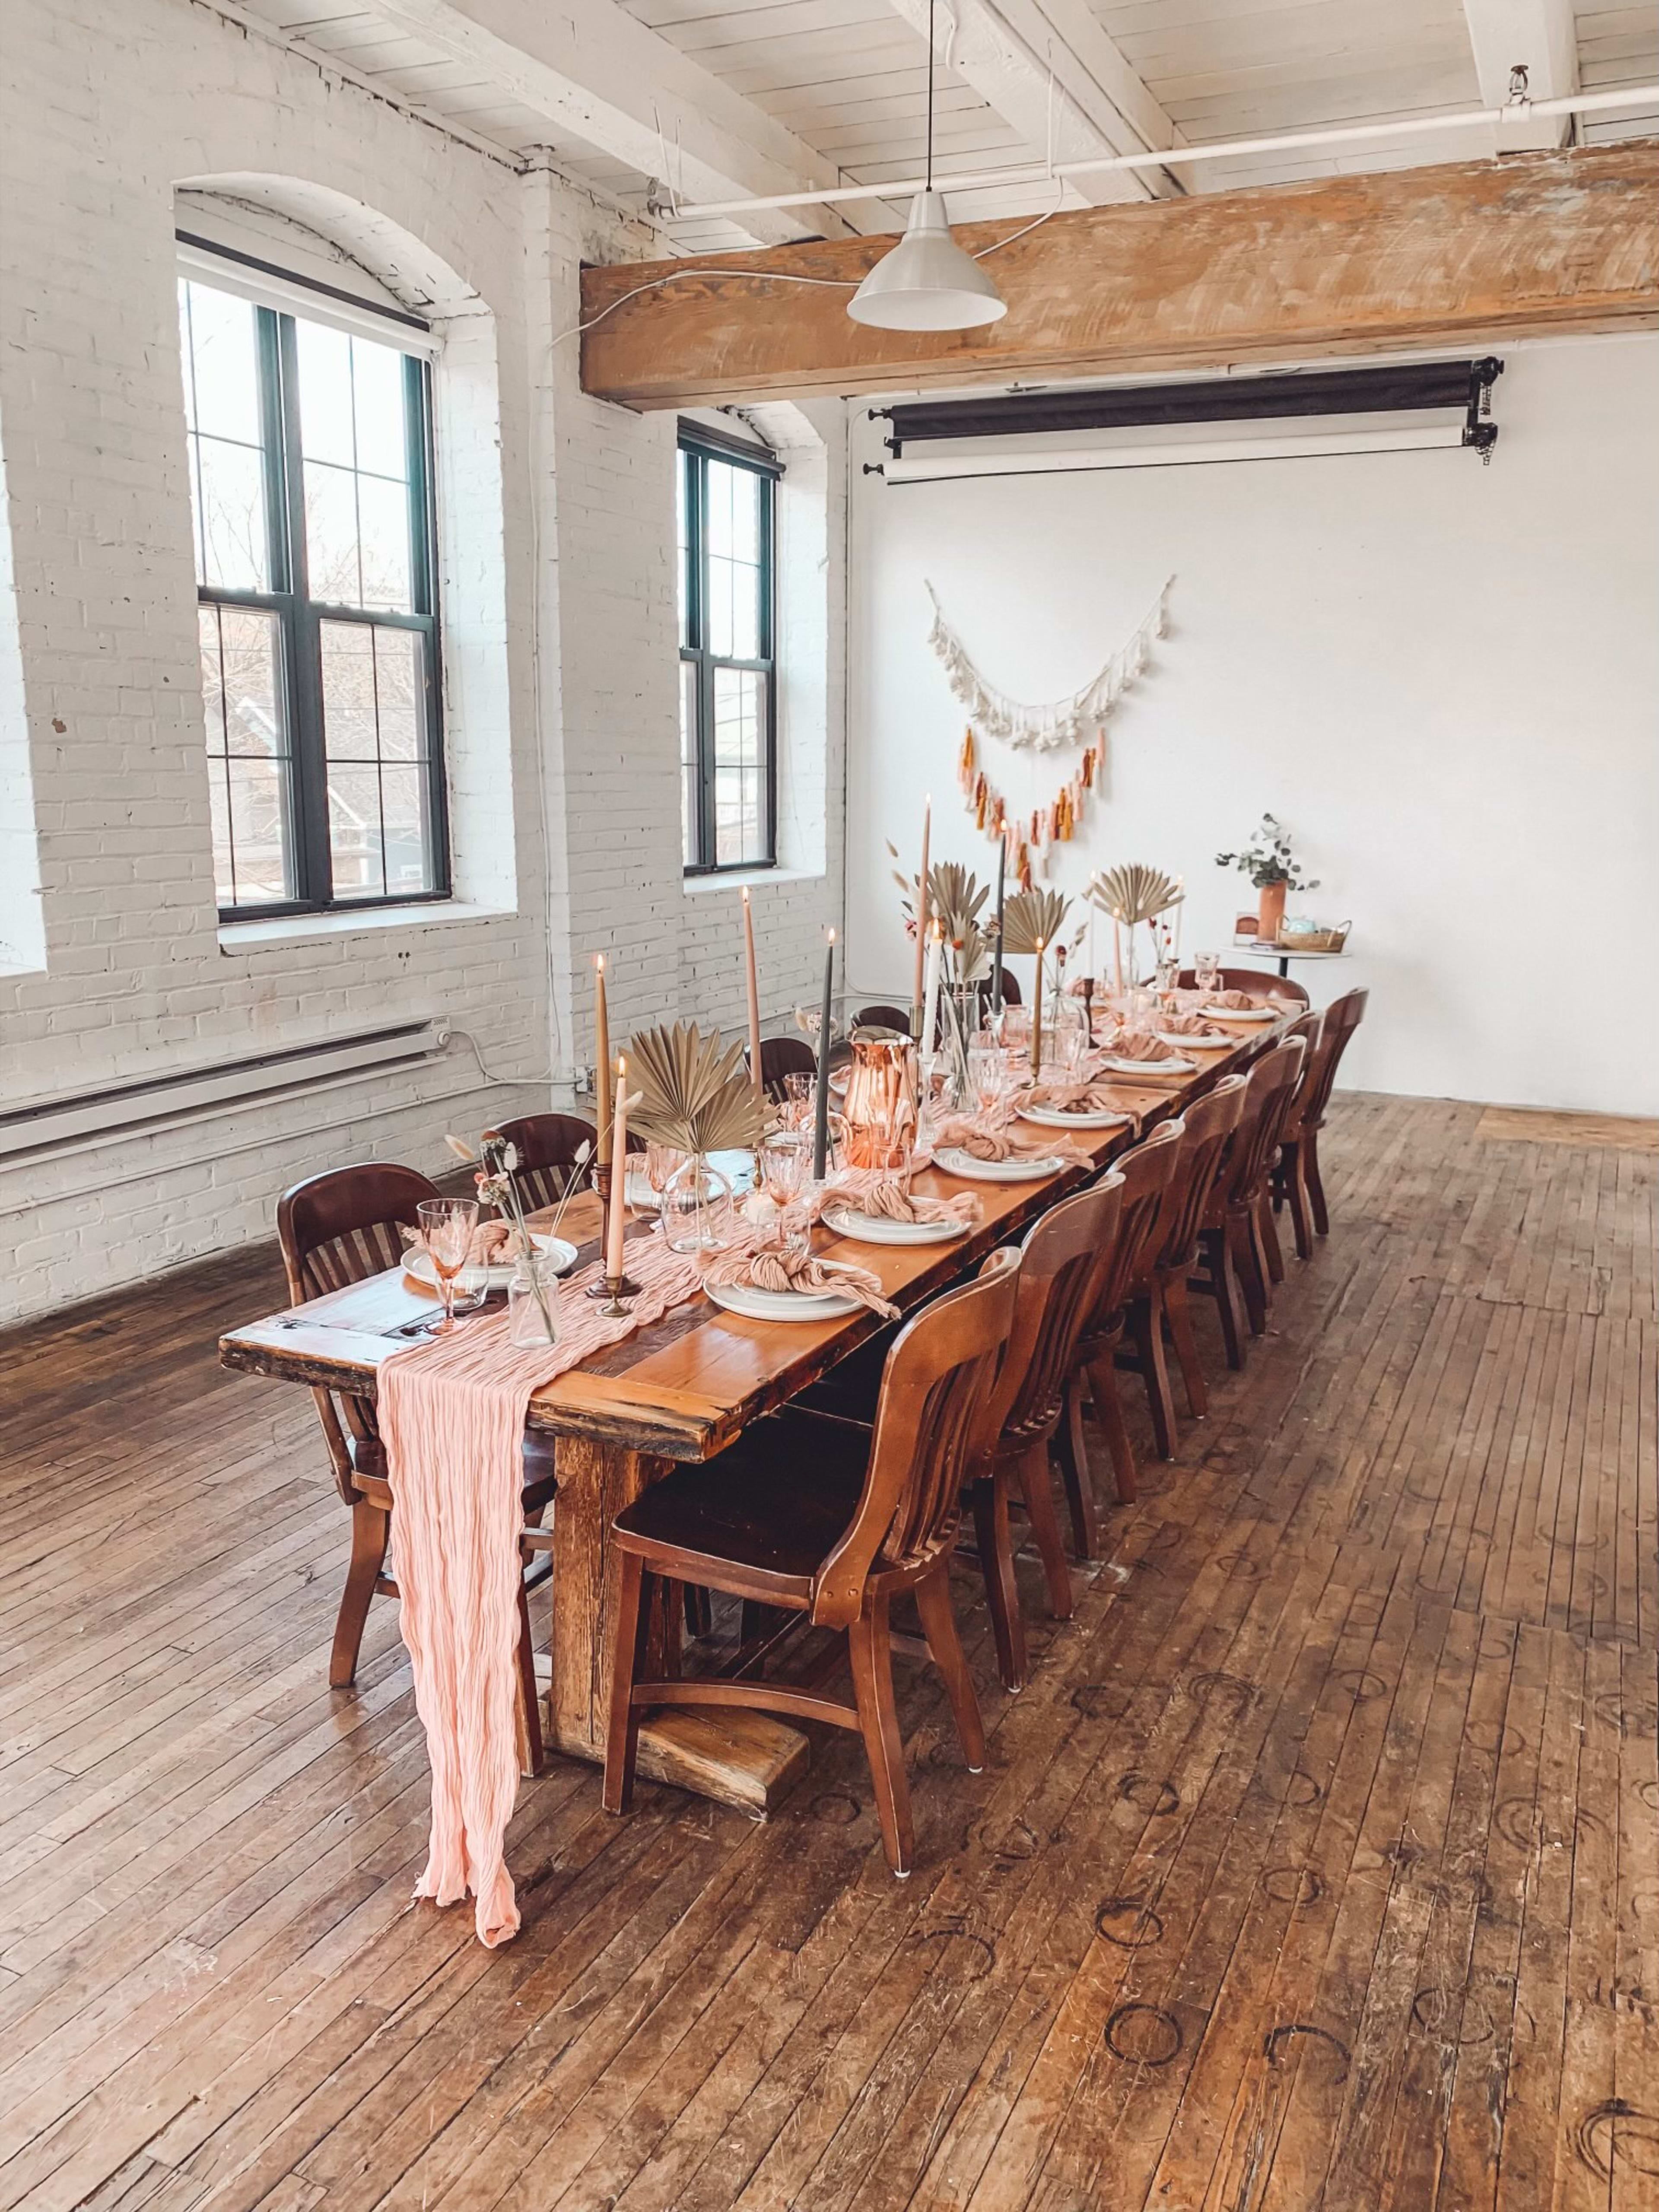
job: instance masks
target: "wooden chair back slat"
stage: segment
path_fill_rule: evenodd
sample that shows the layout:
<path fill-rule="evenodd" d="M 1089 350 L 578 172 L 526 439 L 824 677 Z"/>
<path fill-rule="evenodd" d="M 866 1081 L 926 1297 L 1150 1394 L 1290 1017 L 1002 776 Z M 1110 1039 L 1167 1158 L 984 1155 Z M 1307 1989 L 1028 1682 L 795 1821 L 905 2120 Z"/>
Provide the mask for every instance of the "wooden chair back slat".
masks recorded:
<path fill-rule="evenodd" d="M 963 1478 L 988 1448 L 990 1395 L 1012 1324 L 1021 1255 L 1010 1247 L 992 1254 L 975 1279 L 935 1300 L 912 1318 L 895 1340 L 884 1368 L 863 1492 L 853 1521 L 819 1571 L 812 1617 L 825 1625 L 846 1625 L 857 1617 L 872 1566 L 915 1568 L 944 1553 L 954 1539 Z"/>
<path fill-rule="evenodd" d="M 1310 1049 L 1310 1063 L 1285 1132 L 1288 1135 L 1322 1126 L 1340 1062 L 1355 1030 L 1364 1016 L 1369 995 L 1365 989 L 1357 989 L 1342 995 L 1324 1010 L 1318 1042 Z"/>
<path fill-rule="evenodd" d="M 1125 1179 L 1110 1170 L 1088 1188 L 1054 1206 L 1034 1224 L 1024 1243 L 1013 1326 L 992 1401 L 990 1424 L 995 1450 L 1018 1449 L 1051 1435 L 1064 1407 L 1066 1388 L 1080 1338 L 1093 1310 L 1097 1280 L 1117 1235 Z"/>
<path fill-rule="evenodd" d="M 760 1066 L 762 1086 L 767 1097 L 777 1103 L 784 1097 L 784 1080 L 789 1074 L 817 1075 L 817 1059 L 811 1048 L 804 1039 L 791 1037 L 763 1038 L 761 1045 Z"/>
<path fill-rule="evenodd" d="M 1222 1171 L 1228 1147 L 1244 1112 L 1247 1078 L 1233 1073 L 1223 1079 L 1212 1091 L 1188 1107 L 1182 1115 L 1182 1135 L 1176 1174 L 1167 1193 L 1159 1224 L 1156 1267 L 1161 1270 L 1189 1267 L 1195 1258 L 1201 1227 L 1217 1177 Z"/>
<path fill-rule="evenodd" d="M 512 1178 L 526 1212 L 540 1211 L 556 1206 L 576 1181 L 591 1170 L 596 1133 L 593 1125 L 580 1116 L 559 1112 L 521 1117 L 499 1125 L 499 1134 L 514 1148 L 519 1160 Z M 577 1155 L 585 1143 L 591 1150 L 580 1171 L 576 1164 Z"/>
<path fill-rule="evenodd" d="M 1156 1238 L 1167 1194 L 1177 1169 L 1184 1133 L 1179 1121 L 1164 1123 L 1148 1139 L 1119 1158 L 1111 1171 L 1122 1178 L 1115 1232 L 1095 1285 L 1092 1307 L 1084 1331 L 1085 1338 L 1105 1332 L 1125 1305 L 1146 1267 Z"/>
<path fill-rule="evenodd" d="M 1226 1206 L 1236 1207 L 1249 1204 L 1260 1189 L 1277 1152 L 1283 1127 L 1308 1051 L 1306 1038 L 1297 1037 L 1275 1046 L 1257 1060 L 1248 1076 L 1244 1105 L 1222 1182 Z"/>
<path fill-rule="evenodd" d="M 1224 967 L 1219 970 L 1222 988 L 1245 990 L 1258 997 L 1268 999 L 1305 1008 L 1310 1003 L 1308 990 L 1291 978 L 1252 969 Z M 1197 989 L 1196 971 L 1185 968 L 1178 973 L 1177 988 L 1187 990 Z"/>

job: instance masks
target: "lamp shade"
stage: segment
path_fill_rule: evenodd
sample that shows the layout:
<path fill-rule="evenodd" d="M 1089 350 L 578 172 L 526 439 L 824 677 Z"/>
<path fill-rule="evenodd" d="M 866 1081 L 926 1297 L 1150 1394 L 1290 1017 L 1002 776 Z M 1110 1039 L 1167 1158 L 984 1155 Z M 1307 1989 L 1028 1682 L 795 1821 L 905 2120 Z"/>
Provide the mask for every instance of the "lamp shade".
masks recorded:
<path fill-rule="evenodd" d="M 981 266 L 952 240 L 941 194 L 930 189 L 916 195 L 902 238 L 868 273 L 848 306 L 848 316 L 863 324 L 891 330 L 916 331 L 965 329 L 990 323 L 1006 314 L 1006 304 Z"/>

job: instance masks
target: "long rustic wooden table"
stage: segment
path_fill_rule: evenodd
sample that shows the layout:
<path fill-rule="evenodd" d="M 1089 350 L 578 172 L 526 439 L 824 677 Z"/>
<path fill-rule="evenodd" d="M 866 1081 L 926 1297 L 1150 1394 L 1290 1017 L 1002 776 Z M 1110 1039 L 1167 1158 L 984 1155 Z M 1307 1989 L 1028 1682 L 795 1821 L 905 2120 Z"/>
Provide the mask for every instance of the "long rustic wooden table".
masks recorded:
<path fill-rule="evenodd" d="M 764 1323 L 734 1316 L 699 1297 L 544 1387 L 529 1401 L 528 1425 L 556 1437 L 557 1494 L 553 1513 L 551 1675 L 546 1736 L 567 1755 L 603 1759 L 608 1691 L 608 1641 L 615 1596 L 610 1537 L 614 1516 L 675 1462 L 708 1459 L 751 1423 L 799 1392 L 883 1325 L 868 1313 L 817 1323 Z M 981 1201 L 980 1222 L 962 1237 L 935 1246 L 870 1246 L 814 1231 L 817 1249 L 872 1269 L 901 1310 L 911 1309 L 1017 1234 L 1064 1192 L 1152 1126 L 1212 1086 L 1268 1028 L 1261 1023 L 1229 1024 L 1237 1043 L 1199 1055 L 1199 1073 L 1180 1082 L 1115 1084 L 1115 1100 L 1133 1120 L 1129 1127 L 1054 1133 L 1079 1158 L 1059 1174 L 1018 1183 L 964 1182 L 930 1169 L 917 1187 L 949 1194 L 970 1187 Z M 220 1340 L 225 1366 L 373 1398 L 379 1362 L 409 1346 L 398 1328 L 432 1304 L 395 1270 L 234 1330 Z M 800 1730 L 760 1713 L 685 1711 L 648 1719 L 640 1737 L 640 1771 L 761 1815 L 795 1784 L 811 1759 Z M 585 1261 L 598 1255 L 599 1216 L 592 1196 L 574 1201 L 564 1224 Z M 666 1616 L 656 1625 L 665 1666 L 676 1663 L 680 1624 Z"/>

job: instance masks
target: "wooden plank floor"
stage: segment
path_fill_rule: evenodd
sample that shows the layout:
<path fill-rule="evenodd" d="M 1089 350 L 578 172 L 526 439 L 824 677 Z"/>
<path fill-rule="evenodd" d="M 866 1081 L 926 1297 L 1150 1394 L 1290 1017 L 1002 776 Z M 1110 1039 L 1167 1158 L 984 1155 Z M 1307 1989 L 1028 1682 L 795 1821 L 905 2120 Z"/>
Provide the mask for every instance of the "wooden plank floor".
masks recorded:
<path fill-rule="evenodd" d="M 969 1577 L 957 1591 L 992 1733 L 988 1771 L 967 1775 L 933 1680 L 902 1662 L 920 1856 L 910 1882 L 886 1875 L 855 1741 L 825 1744 L 805 1786 L 769 1826 L 647 1785 L 630 1820 L 606 1818 L 592 1769 L 563 1764 L 523 1792 L 511 1839 L 526 1929 L 499 1955 L 472 1942 L 470 1912 L 409 1904 L 424 1843 L 426 1769 L 392 1607 L 375 1608 L 357 1692 L 331 1694 L 324 1674 L 347 1535 L 304 1393 L 218 1370 L 215 1329 L 281 1297 L 265 1256 L 228 1258 L 7 1339 L 0 1564 L 0 2205 L 158 2212 L 843 2212 L 1188 2208 L 1189 2212 L 1461 2212 L 1659 2205 L 1659 1373 L 1653 1156 L 1613 1146 L 1482 1139 L 1478 1107 L 1351 1095 L 1340 1101 L 1327 1149 L 1335 1231 L 1279 1294 L 1270 1336 L 1126 1511 L 1064 1628 L 1036 1620 L 1031 1686 L 1001 1696 Z"/>

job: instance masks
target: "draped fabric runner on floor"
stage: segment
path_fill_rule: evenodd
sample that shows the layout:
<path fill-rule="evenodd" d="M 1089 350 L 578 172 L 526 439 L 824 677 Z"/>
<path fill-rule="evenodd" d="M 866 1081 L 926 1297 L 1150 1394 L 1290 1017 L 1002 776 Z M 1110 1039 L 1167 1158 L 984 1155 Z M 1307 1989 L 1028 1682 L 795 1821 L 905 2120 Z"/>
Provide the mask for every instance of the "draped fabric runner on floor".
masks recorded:
<path fill-rule="evenodd" d="M 536 1389 L 699 1293 L 696 1259 L 671 1252 L 659 1237 L 630 1239 L 627 1265 L 641 1288 L 625 1317 L 607 1317 L 580 1291 L 599 1271 L 597 1262 L 560 1292 L 560 1341 L 525 1351 L 509 1345 L 506 1313 L 482 1316 L 396 1354 L 380 1366 L 377 1403 L 393 1503 L 402 1634 L 410 1655 L 417 1709 L 426 1733 L 432 1779 L 429 1858 L 415 1893 L 447 1905 L 472 1891 L 479 1941 L 493 1948 L 516 1934 L 520 1921 L 502 1847 L 518 1786 L 516 1705 L 522 1443 L 528 1401 Z"/>

